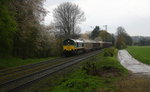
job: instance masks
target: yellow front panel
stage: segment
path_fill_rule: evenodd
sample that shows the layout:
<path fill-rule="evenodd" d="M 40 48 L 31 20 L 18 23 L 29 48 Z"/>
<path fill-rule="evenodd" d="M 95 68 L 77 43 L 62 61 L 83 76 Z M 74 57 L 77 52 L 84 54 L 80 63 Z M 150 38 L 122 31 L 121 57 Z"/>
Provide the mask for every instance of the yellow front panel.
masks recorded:
<path fill-rule="evenodd" d="M 63 50 L 69 51 L 74 50 L 75 50 L 75 47 L 71 45 L 69 46 L 63 46 Z"/>

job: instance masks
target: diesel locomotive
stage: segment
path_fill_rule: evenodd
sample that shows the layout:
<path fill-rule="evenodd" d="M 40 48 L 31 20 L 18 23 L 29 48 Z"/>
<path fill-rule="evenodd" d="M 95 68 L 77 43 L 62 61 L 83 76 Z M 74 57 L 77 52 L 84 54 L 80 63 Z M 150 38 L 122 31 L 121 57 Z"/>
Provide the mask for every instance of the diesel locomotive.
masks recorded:
<path fill-rule="evenodd" d="M 100 49 L 104 48 L 109 47 L 113 44 L 110 42 L 96 41 L 92 40 L 78 39 L 65 39 L 63 42 L 63 54 L 66 56 L 68 56 L 81 53 L 86 52 L 87 52 Z"/>

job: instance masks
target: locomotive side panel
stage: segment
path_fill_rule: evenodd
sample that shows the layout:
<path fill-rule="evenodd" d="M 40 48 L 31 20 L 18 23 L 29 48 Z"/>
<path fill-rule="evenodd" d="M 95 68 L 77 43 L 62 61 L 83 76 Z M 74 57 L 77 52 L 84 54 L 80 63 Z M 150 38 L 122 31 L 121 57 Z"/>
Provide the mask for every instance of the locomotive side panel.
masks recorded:
<path fill-rule="evenodd" d="M 92 43 L 84 43 L 84 47 L 85 51 L 90 51 L 93 47 Z"/>
<path fill-rule="evenodd" d="M 94 43 L 93 44 L 93 50 L 101 49 L 100 48 L 100 43 L 98 42 Z"/>

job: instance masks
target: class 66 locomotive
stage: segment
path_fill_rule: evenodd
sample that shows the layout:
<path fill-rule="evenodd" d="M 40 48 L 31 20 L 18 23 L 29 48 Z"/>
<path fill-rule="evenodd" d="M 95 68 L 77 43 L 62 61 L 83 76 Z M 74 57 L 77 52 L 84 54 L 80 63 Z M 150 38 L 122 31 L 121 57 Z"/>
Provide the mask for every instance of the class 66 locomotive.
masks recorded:
<path fill-rule="evenodd" d="M 112 46 L 112 42 L 108 42 L 98 41 L 91 40 L 79 39 L 65 39 L 63 42 L 63 54 L 66 56 L 70 56 L 82 53 L 91 51 L 100 49 Z"/>

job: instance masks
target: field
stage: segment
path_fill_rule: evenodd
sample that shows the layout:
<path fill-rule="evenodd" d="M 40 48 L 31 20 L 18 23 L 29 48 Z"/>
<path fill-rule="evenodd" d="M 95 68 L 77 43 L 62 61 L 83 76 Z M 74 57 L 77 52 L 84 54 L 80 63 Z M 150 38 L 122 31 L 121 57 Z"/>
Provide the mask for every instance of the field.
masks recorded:
<path fill-rule="evenodd" d="M 135 58 L 140 61 L 146 64 L 150 64 L 150 46 L 131 46 L 127 48 L 128 52 Z"/>
<path fill-rule="evenodd" d="M 10 68 L 11 67 L 15 67 L 19 66 L 24 65 L 35 63 L 42 61 L 50 60 L 55 58 L 57 57 L 40 58 L 30 59 L 24 59 L 9 57 L 11 58 L 5 58 L 1 59 L 0 57 L 0 70 L 3 69 Z"/>

